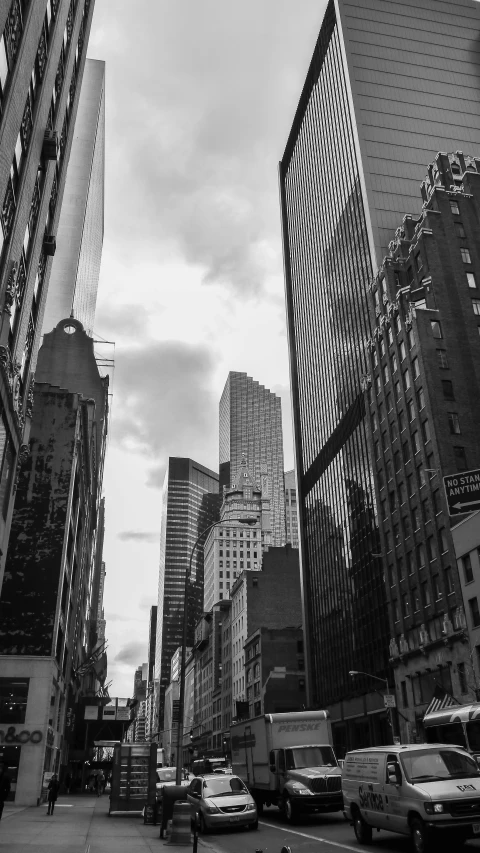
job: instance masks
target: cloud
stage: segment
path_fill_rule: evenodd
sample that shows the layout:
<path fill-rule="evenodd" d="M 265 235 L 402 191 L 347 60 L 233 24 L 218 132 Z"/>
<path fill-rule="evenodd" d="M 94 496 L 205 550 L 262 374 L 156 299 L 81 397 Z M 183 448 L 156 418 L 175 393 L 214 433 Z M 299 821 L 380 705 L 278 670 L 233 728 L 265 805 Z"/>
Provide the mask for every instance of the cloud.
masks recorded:
<path fill-rule="evenodd" d="M 160 535 L 158 531 L 147 532 L 143 531 L 123 531 L 118 534 L 118 538 L 123 541 L 129 541 L 151 543 L 157 543 L 159 540 L 159 535 Z"/>
<path fill-rule="evenodd" d="M 218 400 L 211 387 L 215 364 L 215 354 L 205 345 L 191 345 L 176 341 L 157 341 L 132 349 L 120 349 L 116 356 L 115 390 L 111 431 L 111 441 L 122 448 L 146 456 L 152 463 L 152 485 L 159 486 L 158 469 L 165 466 L 168 456 L 188 456 L 203 461 L 206 445 L 212 452 L 212 424 L 216 424 Z M 121 400 L 121 406 L 115 406 L 115 395 Z"/>
<path fill-rule="evenodd" d="M 145 643 L 135 641 L 131 641 L 120 648 L 114 659 L 116 663 L 121 663 L 130 665 L 139 666 L 145 657 Z"/>
<path fill-rule="evenodd" d="M 141 252 L 159 260 L 180 255 L 187 263 L 202 266 L 204 283 L 219 282 L 242 295 L 262 290 L 266 276 L 281 266 L 277 181 L 277 169 L 309 59 L 297 67 L 295 50 L 310 23 L 312 36 L 307 50 L 313 47 L 325 4 L 316 0 L 303 0 L 301 16 L 295 5 L 283 0 L 245 0 L 240 4 L 204 0 L 200 3 L 165 0 L 137 0 L 135 22 L 131 18 L 128 0 L 114 0 L 117 20 L 129 20 L 128 28 L 112 23 L 112 3 L 99 4 L 95 14 L 94 55 L 107 57 L 107 137 L 115 138 L 107 164 L 107 195 L 110 199 L 109 215 L 122 259 L 129 266 L 133 254 Z"/>

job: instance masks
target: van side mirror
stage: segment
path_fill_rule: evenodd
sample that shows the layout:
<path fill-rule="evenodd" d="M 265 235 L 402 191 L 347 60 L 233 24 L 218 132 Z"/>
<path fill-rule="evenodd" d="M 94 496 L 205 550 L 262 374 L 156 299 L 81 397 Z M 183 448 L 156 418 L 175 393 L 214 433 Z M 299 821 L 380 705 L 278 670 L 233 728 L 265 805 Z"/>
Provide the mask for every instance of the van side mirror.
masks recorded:
<path fill-rule="evenodd" d="M 389 784 L 400 785 L 402 784 L 402 780 L 400 768 L 397 764 L 392 763 L 387 765 L 387 778 Z"/>

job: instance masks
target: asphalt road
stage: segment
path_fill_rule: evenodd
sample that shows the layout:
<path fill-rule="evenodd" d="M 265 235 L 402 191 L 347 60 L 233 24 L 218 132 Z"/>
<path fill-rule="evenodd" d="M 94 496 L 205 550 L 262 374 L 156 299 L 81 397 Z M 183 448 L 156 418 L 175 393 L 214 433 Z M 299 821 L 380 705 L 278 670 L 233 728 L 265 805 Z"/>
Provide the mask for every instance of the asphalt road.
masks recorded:
<path fill-rule="evenodd" d="M 264 853 L 279 853 L 284 845 L 289 846 L 294 853 L 358 853 L 411 853 L 410 840 L 406 837 L 386 832 L 374 832 L 372 844 L 361 846 L 357 843 L 353 829 L 344 819 L 342 813 L 321 816 L 303 817 L 300 825 L 292 826 L 286 825 L 277 809 L 272 807 L 264 810 L 264 815 L 260 818 L 258 831 L 230 831 L 210 833 L 201 837 L 201 842 L 214 853 L 255 853 L 260 850 Z M 469 841 L 464 849 L 466 853 L 470 850 L 474 853 L 480 850 L 480 841 Z M 456 853 L 452 848 L 448 853 Z"/>

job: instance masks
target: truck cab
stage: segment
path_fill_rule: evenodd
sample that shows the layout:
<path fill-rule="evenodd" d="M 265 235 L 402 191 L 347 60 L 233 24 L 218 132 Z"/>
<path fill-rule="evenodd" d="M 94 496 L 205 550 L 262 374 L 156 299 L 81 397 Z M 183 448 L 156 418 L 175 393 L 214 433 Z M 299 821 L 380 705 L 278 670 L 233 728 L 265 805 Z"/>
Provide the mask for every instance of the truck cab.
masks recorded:
<path fill-rule="evenodd" d="M 318 811 L 327 812 L 342 808 L 341 783 L 340 769 L 333 750 L 329 744 L 315 744 L 270 750 L 270 771 L 275 777 L 275 787 L 283 804 L 287 819 L 291 822 L 300 811 Z M 322 795 L 320 801 L 316 799 L 316 794 Z"/>

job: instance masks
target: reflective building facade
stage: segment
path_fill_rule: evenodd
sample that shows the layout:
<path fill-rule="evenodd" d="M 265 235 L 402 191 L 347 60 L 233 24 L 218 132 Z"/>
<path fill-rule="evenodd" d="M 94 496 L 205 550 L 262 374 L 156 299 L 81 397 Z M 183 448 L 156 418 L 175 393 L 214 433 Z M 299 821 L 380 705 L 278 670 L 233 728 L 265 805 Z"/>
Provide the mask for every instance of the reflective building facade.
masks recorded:
<path fill-rule="evenodd" d="M 230 371 L 221 397 L 219 409 L 219 438 L 220 488 L 229 487 L 236 479 L 244 458 L 254 479 L 260 486 L 265 495 L 268 491 L 271 501 L 271 516 L 273 543 L 276 547 L 285 543 L 285 502 L 283 472 L 283 436 L 280 398 L 245 373 Z"/>
<path fill-rule="evenodd" d="M 330 0 L 326 12 L 280 168 L 287 308 L 294 418 L 309 697 L 314 707 L 330 707 L 338 746 L 379 742 L 389 735 L 377 706 L 372 681 L 349 678 L 348 670 L 361 670 L 382 677 L 388 673 L 388 623 L 372 473 L 368 454 L 364 396 L 365 348 L 371 325 L 367 307 L 368 286 L 403 213 L 417 210 L 418 188 L 426 166 L 438 150 L 472 149 L 472 140 L 480 140 L 478 65 L 479 61 L 480 5 L 466 0 L 450 5 L 427 0 L 400 9 L 395 0 L 371 0 L 367 7 L 359 0 Z"/>
<path fill-rule="evenodd" d="M 62 319 L 71 314 L 82 323 L 89 334 L 93 333 L 104 229 L 105 86 L 105 62 L 88 59 L 85 65 L 84 75 L 60 219 L 57 233 L 58 247 L 53 265 L 43 324 L 43 332 L 48 333 Z"/>
<path fill-rule="evenodd" d="M 165 691 L 170 681 L 171 659 L 177 648 L 182 645 L 182 625 L 184 604 L 185 576 L 189 566 L 190 554 L 197 538 L 208 526 L 219 518 L 220 504 L 218 475 L 190 459 L 170 457 L 163 486 L 160 543 L 160 553 L 155 662 L 156 707 L 158 729 L 162 730 Z M 204 564 L 203 547 L 197 547 L 193 555 L 188 610 L 189 624 L 188 645 L 193 645 L 194 628 L 202 613 L 203 599 Z"/>
<path fill-rule="evenodd" d="M 56 246 L 57 230 L 77 112 L 94 5 L 93 0 L 4 0 L 0 5 L 0 391 L 0 589 L 7 550 L 13 503 L 13 488 L 16 468 L 27 453 L 32 414 L 34 374 L 42 327 L 42 320 Z"/>

